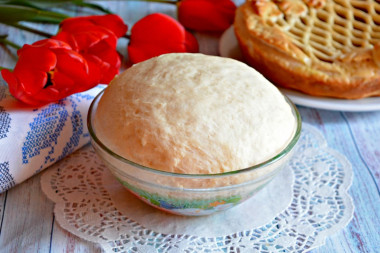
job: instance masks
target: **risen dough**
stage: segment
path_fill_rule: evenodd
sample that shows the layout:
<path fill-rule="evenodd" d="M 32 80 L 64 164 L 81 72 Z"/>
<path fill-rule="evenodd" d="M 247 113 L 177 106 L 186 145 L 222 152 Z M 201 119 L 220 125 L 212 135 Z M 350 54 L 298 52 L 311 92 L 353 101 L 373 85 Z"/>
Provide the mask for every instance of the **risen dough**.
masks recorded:
<path fill-rule="evenodd" d="M 294 135 L 296 124 L 296 120 L 289 106 L 280 92 L 258 72 L 243 63 L 230 59 L 199 54 L 166 54 L 135 65 L 130 68 L 114 79 L 106 89 L 100 101 L 95 115 L 94 126 L 98 138 L 115 153 L 139 164 L 156 169 L 171 172 L 193 174 L 210 174 L 243 169 L 267 160 L 284 149 Z"/>

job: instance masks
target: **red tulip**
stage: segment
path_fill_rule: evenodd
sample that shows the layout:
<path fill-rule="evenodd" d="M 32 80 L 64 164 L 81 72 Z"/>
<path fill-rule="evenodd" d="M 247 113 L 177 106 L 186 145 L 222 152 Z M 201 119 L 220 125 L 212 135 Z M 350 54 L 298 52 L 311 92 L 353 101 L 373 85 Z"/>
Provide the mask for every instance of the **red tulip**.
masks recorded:
<path fill-rule="evenodd" d="M 224 31 L 233 23 L 235 14 L 236 6 L 231 0 L 183 0 L 178 3 L 178 18 L 180 23 L 185 27 L 192 30 L 205 32 L 212 31 Z"/>
<path fill-rule="evenodd" d="M 129 60 L 133 63 L 137 63 L 162 54 L 171 53 L 189 52 L 192 53 L 199 52 L 198 44 L 196 38 L 191 33 L 187 32 L 183 26 L 178 21 L 167 15 L 159 13 L 155 13 L 147 16 L 140 20 L 132 27 L 131 32 L 130 41 L 128 47 Z"/>
<path fill-rule="evenodd" d="M 1 74 L 8 84 L 11 94 L 16 98 L 27 104 L 38 106 L 59 100 L 74 93 L 86 90 L 98 84 L 100 76 L 94 69 L 91 70 L 85 59 L 78 53 L 74 51 L 67 43 L 52 39 L 47 39 L 35 42 L 31 45 L 24 45 L 18 52 L 19 59 L 13 71 L 2 69 Z"/>
<path fill-rule="evenodd" d="M 76 51 L 80 53 L 88 62 L 94 66 L 98 66 L 99 70 L 102 75 L 100 82 L 103 83 L 109 83 L 119 71 L 121 60 L 119 55 L 116 50 L 117 40 L 119 37 L 126 33 L 127 27 L 118 15 L 105 15 L 103 16 L 95 16 L 71 18 L 64 20 L 60 25 L 60 32 L 52 38 L 66 42 Z"/>
<path fill-rule="evenodd" d="M 71 29 L 79 24 L 85 24 L 89 25 L 90 24 L 106 28 L 111 31 L 119 38 L 124 35 L 127 31 L 128 29 L 127 25 L 125 25 L 121 17 L 117 15 L 113 14 L 109 14 L 107 15 L 99 15 L 79 17 L 68 18 L 62 21 L 60 24 L 61 29 L 66 30 L 71 30 Z"/>

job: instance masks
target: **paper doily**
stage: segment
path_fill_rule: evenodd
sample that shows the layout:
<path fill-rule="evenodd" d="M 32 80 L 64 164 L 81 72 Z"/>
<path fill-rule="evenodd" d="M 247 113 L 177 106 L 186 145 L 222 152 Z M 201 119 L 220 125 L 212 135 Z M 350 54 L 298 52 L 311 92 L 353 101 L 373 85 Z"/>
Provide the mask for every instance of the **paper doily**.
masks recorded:
<path fill-rule="evenodd" d="M 119 183 L 114 179 L 110 179 L 108 170 L 97 157 L 92 148 L 88 146 L 80 150 L 51 167 L 41 178 L 41 185 L 44 192 L 55 204 L 54 213 L 58 222 L 63 228 L 76 235 L 92 242 L 99 243 L 106 252 L 239 252 L 303 252 L 322 245 L 326 237 L 343 228 L 352 218 L 354 208 L 351 198 L 347 193 L 352 181 L 352 169 L 350 164 L 344 156 L 336 151 L 329 148 L 321 133 L 313 127 L 304 124 L 301 137 L 297 145 L 294 157 L 290 160 L 288 167 L 294 172 L 291 202 L 287 207 L 272 218 L 264 225 L 213 237 L 174 233 L 163 233 L 143 225 L 123 213 L 114 202 L 117 196 L 110 196 L 118 193 Z M 259 201 L 254 199 L 260 196 L 254 196 L 252 201 Z M 244 223 L 243 215 L 240 220 Z M 261 200 L 261 203 L 270 203 Z"/>

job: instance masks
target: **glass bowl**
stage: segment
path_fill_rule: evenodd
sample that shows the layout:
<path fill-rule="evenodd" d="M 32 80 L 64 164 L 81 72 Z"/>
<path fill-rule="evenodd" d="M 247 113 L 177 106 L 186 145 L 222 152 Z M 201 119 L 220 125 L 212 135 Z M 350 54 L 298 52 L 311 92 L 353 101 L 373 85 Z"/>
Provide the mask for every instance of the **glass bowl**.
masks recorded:
<path fill-rule="evenodd" d="M 103 90 L 94 100 L 90 107 L 87 122 L 92 144 L 98 155 L 112 173 L 129 191 L 148 204 L 161 210 L 174 214 L 192 216 L 208 215 L 218 211 L 225 210 L 238 204 L 248 199 L 265 186 L 284 166 L 292 155 L 295 145 L 300 137 L 301 127 L 301 118 L 295 105 L 285 96 L 287 103 L 291 106 L 296 122 L 296 129 L 293 137 L 289 143 L 281 152 L 270 159 L 264 162 L 251 167 L 229 172 L 216 174 L 179 174 L 156 170 L 133 162 L 122 157 L 112 151 L 97 137 L 96 130 L 93 126 L 93 122 L 96 110 L 100 99 L 103 94 Z"/>

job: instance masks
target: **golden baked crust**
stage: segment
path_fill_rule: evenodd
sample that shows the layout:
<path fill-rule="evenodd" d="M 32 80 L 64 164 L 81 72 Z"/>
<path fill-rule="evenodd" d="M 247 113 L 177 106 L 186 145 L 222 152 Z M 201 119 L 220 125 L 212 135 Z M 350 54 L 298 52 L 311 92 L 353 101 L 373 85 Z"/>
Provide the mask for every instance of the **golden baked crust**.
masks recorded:
<path fill-rule="evenodd" d="M 237 9 L 234 26 L 236 35 L 246 62 L 258 70 L 265 76 L 277 85 L 296 90 L 315 96 L 324 96 L 349 99 L 355 99 L 373 96 L 380 96 L 380 4 L 376 1 L 318 0 L 249 0 Z"/>

